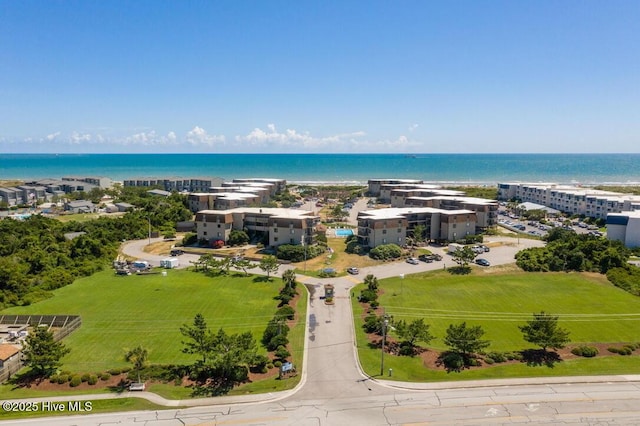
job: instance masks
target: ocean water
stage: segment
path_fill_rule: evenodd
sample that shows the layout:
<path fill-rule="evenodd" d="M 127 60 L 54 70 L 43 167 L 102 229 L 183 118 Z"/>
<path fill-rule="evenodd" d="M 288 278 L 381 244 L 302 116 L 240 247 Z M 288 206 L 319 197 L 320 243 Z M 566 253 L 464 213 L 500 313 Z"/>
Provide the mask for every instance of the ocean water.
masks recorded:
<path fill-rule="evenodd" d="M 490 184 L 513 181 L 597 184 L 612 183 L 633 184 L 640 183 L 640 154 L 418 154 L 414 155 L 394 154 L 58 154 L 0 154 L 0 179 L 26 179 L 59 178 L 63 176 L 103 176 L 120 181 L 128 178 L 149 177 L 220 177 L 226 179 L 259 177 L 282 178 L 292 182 L 326 183 L 363 183 L 372 178 L 389 178 L 422 179 L 429 182 L 457 182 L 467 184 Z"/>

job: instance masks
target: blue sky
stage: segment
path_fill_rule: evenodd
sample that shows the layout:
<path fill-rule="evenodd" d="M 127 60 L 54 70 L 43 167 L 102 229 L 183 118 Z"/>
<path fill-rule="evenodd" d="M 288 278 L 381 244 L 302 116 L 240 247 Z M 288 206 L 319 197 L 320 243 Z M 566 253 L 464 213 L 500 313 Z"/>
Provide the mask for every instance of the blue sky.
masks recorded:
<path fill-rule="evenodd" d="M 640 1 L 274 1 L 58 1 L 0 0 L 0 152 L 44 153 L 87 152 L 390 152 L 449 153 L 500 152 L 640 152 Z"/>

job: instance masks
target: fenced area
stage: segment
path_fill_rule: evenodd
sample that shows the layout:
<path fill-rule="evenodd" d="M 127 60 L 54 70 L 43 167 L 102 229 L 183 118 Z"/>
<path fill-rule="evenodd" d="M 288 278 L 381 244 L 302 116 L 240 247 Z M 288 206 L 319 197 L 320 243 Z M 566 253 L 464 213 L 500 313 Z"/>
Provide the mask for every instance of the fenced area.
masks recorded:
<path fill-rule="evenodd" d="M 10 329 L 14 326 L 18 327 L 25 326 L 33 328 L 46 326 L 53 334 L 55 341 L 59 341 L 81 326 L 82 322 L 81 317 L 77 315 L 0 315 L 0 327 Z M 23 367 L 21 350 L 3 362 L 0 371 L 0 382 L 4 382 Z M 21 341 L 17 335 L 7 334 L 8 343 L 21 346 Z M 26 333 L 19 336 L 24 337 Z"/>

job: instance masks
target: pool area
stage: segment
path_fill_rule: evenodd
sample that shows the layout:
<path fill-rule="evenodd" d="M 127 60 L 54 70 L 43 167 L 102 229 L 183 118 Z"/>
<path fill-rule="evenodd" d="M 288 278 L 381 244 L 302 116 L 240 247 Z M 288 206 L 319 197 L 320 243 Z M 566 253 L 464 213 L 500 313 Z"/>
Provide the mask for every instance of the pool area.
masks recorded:
<path fill-rule="evenodd" d="M 335 232 L 336 237 L 345 237 L 352 236 L 354 233 L 352 229 L 336 229 Z"/>

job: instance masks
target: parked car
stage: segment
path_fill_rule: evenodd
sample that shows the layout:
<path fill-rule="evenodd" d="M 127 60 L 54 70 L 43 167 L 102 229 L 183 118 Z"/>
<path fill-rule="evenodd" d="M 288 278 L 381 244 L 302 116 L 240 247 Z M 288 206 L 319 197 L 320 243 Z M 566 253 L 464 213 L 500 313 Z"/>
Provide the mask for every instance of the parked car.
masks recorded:
<path fill-rule="evenodd" d="M 347 270 L 348 273 L 352 275 L 356 275 L 360 273 L 359 272 L 358 268 L 354 267 L 349 267 Z"/>
<path fill-rule="evenodd" d="M 490 266 L 490 262 L 487 259 L 481 258 L 475 260 L 475 263 L 481 266 Z"/>
<path fill-rule="evenodd" d="M 410 257 L 412 258 L 409 258 L 405 261 L 408 263 L 415 265 L 419 264 L 419 260 L 416 258 Z"/>
<path fill-rule="evenodd" d="M 173 249 L 170 251 L 170 255 L 172 256 L 176 256 L 184 254 L 184 251 L 180 249 Z"/>
<path fill-rule="evenodd" d="M 427 263 L 431 263 L 434 261 L 434 257 L 435 256 L 431 255 L 422 254 L 418 256 L 418 258 L 419 260 Z"/>

